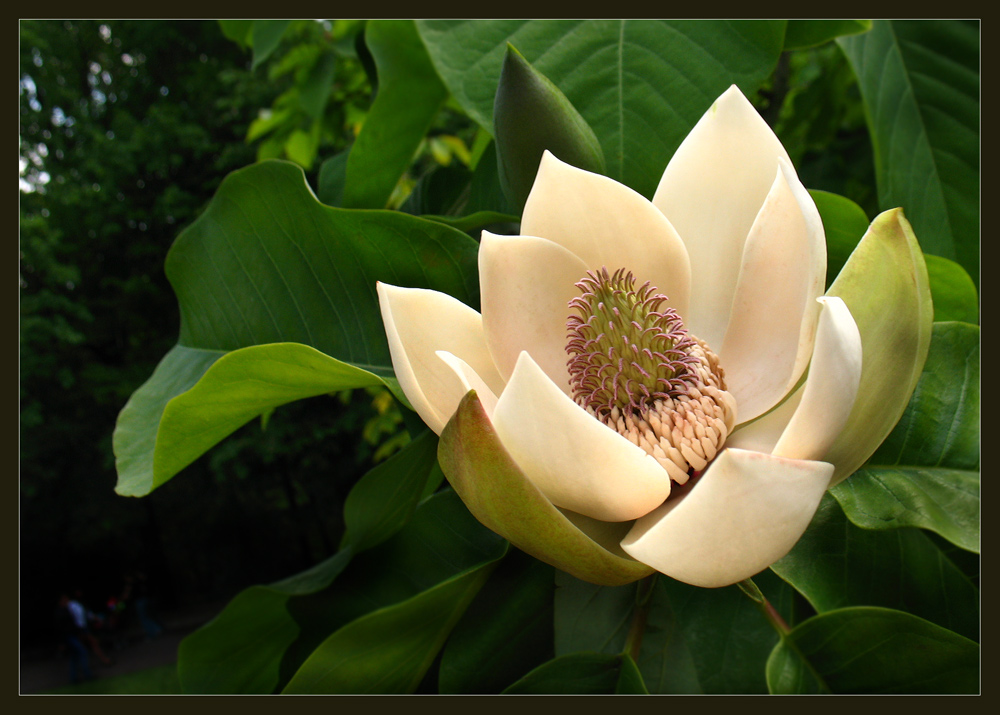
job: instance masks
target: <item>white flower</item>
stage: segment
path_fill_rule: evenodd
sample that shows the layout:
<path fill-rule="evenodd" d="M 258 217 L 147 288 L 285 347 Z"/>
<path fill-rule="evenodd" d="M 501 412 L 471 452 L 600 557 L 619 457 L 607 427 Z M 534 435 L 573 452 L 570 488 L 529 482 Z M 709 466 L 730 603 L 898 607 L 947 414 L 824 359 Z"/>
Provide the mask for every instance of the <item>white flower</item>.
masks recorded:
<path fill-rule="evenodd" d="M 734 85 L 714 103 L 670 160 L 652 202 L 611 179 L 570 167 L 546 152 L 523 213 L 520 237 L 483 234 L 479 254 L 482 314 L 439 292 L 379 284 L 378 292 L 396 376 L 415 410 L 440 435 L 468 392 L 474 389 L 501 445 L 522 474 L 575 526 L 619 559 L 632 559 L 686 583 L 713 588 L 750 577 L 787 553 L 807 527 L 836 468 L 824 458 L 852 412 L 862 371 L 862 342 L 856 322 L 841 298 L 823 296 L 827 252 L 820 215 L 777 138 Z M 521 527 L 499 528 L 470 504 L 474 514 L 525 549 L 573 573 L 572 557 L 552 557 L 511 534 Z M 615 309 L 635 314 L 603 330 Z M 631 367 L 621 351 L 638 357 L 646 349 L 651 353 Z M 544 541 L 546 527 L 534 527 Z"/>

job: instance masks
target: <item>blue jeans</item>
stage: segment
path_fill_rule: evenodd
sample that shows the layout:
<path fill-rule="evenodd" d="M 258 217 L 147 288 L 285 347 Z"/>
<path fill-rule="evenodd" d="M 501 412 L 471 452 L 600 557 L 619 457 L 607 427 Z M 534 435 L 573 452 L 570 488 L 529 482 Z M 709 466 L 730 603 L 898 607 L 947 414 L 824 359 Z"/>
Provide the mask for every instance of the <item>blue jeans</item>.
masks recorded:
<path fill-rule="evenodd" d="M 83 680 L 92 680 L 94 677 L 89 667 L 89 654 L 83 642 L 75 635 L 67 636 L 67 642 L 70 649 L 70 678 L 72 683 L 80 682 L 80 676 L 82 672 Z"/>

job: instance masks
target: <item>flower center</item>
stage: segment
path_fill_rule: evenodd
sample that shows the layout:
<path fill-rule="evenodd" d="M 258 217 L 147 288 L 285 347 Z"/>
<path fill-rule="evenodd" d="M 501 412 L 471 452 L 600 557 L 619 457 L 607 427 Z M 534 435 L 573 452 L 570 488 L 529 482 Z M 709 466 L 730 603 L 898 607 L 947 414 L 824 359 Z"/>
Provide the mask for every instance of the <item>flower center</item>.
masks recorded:
<path fill-rule="evenodd" d="M 727 391 L 719 360 L 704 342 L 687 332 L 677 311 L 663 305 L 668 299 L 647 282 L 637 289 L 635 277 L 623 268 L 610 275 L 606 267 L 589 273 L 576 284 L 582 294 L 570 300 L 567 306 L 578 314 L 568 316 L 566 349 L 573 399 L 593 416 L 651 454 L 677 483 L 685 483 L 692 472 L 703 470 L 721 448 L 735 423 L 735 402 Z"/>

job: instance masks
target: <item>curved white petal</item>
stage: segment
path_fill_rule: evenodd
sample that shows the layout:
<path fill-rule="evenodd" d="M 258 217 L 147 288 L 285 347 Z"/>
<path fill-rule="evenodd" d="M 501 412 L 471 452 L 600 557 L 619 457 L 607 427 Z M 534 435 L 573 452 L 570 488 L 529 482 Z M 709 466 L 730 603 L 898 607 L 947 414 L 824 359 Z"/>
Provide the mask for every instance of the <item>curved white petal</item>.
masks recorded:
<path fill-rule="evenodd" d="M 456 390 L 456 372 L 435 353 L 441 349 L 462 358 L 495 394 L 502 391 L 504 383 L 497 372 L 486 346 L 481 317 L 478 313 L 451 296 L 431 290 L 399 287 L 379 282 L 377 288 L 382 316 L 394 369 L 402 389 L 419 415 L 438 435 L 457 407 L 459 401 L 451 399 Z"/>
<path fill-rule="evenodd" d="M 570 166 L 546 151 L 542 158 L 536 178 L 522 215 L 521 234 L 546 238 L 563 246 L 581 258 L 591 271 L 606 267 L 611 272 L 621 268 L 631 271 L 640 286 L 648 280 L 661 293 L 668 297 L 668 304 L 683 317 L 687 317 L 690 289 L 690 266 L 686 249 L 673 226 L 646 198 L 629 188 L 609 178 Z"/>
<path fill-rule="evenodd" d="M 715 348 L 721 345 L 729 320 L 730 310 L 746 238 L 775 177 L 779 157 L 789 159 L 775 134 L 734 84 L 718 98 L 684 140 L 666 168 L 652 202 L 665 214 L 684 242 L 690 258 L 692 286 L 689 314 L 684 314 L 688 329 Z"/>
<path fill-rule="evenodd" d="M 505 380 L 510 378 L 521 351 L 527 351 L 548 376 L 566 393 L 570 393 L 565 346 L 567 341 L 566 323 L 570 312 L 568 301 L 582 293 L 574 284 L 585 277 L 588 268 L 576 255 L 552 241 L 531 236 L 498 236 L 483 231 L 479 252 L 479 268 L 481 291 L 482 321 L 487 345 L 499 373 Z"/>
<path fill-rule="evenodd" d="M 815 299 L 823 293 L 826 268 L 826 244 L 821 219 L 814 203 L 786 160 L 780 158 L 776 178 L 751 228 L 744 250 L 741 269 L 732 305 L 731 320 L 718 354 L 726 373 L 727 388 L 737 400 L 741 421 L 752 420 L 777 404 L 798 381 L 810 358 L 820 306 Z"/>
<path fill-rule="evenodd" d="M 663 502 L 670 493 L 670 478 L 653 457 L 596 419 L 576 404 L 553 383 L 527 353 L 521 353 L 513 374 L 494 411 L 493 422 L 498 438 L 524 473 L 554 505 L 603 521 L 626 521 L 645 514 Z"/>
<path fill-rule="evenodd" d="M 443 393 L 440 399 L 442 403 L 456 405 L 451 410 L 452 414 L 462 398 L 470 391 L 474 389 L 488 417 L 492 418 L 498 399 L 497 395 L 465 361 L 449 352 L 440 350 L 435 353 L 455 374 L 455 381 L 450 385 L 445 385 L 445 389 L 450 388 L 449 392 Z"/>
<path fill-rule="evenodd" d="M 803 393 L 803 387 L 799 386 L 784 402 L 770 412 L 747 424 L 740 426 L 726 439 L 725 446 L 741 449 L 771 454 L 774 448 L 791 419 L 801 400 Z"/>
<path fill-rule="evenodd" d="M 700 587 L 719 587 L 732 584 L 754 575 L 785 555 L 805 531 L 833 474 L 833 465 L 821 462 L 784 459 L 761 453 L 725 448 L 688 493 L 679 499 L 672 499 L 653 512 L 639 519 L 622 543 L 623 549 L 634 558 L 678 580 Z"/>
<path fill-rule="evenodd" d="M 835 297 L 821 297 L 816 300 L 822 307 L 812 360 L 800 403 L 773 451 L 774 455 L 791 459 L 814 460 L 823 459 L 848 420 L 859 388 L 862 368 L 862 342 L 857 324 L 843 300 Z"/>

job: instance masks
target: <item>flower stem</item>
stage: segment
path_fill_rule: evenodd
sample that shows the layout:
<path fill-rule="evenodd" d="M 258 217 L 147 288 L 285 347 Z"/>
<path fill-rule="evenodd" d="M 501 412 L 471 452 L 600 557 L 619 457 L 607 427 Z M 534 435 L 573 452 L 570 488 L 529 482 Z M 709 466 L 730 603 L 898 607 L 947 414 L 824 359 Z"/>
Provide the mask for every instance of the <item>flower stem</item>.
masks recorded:
<path fill-rule="evenodd" d="M 742 592 L 750 598 L 764 615 L 767 620 L 778 633 L 782 637 L 786 636 L 791 630 L 780 614 L 766 598 L 751 578 L 747 578 L 737 584 Z"/>
<path fill-rule="evenodd" d="M 655 573 L 639 582 L 636 593 L 636 607 L 630 629 L 625 643 L 624 652 L 630 656 L 634 662 L 638 662 L 641 645 L 651 603 L 651 597 L 655 583 Z"/>

